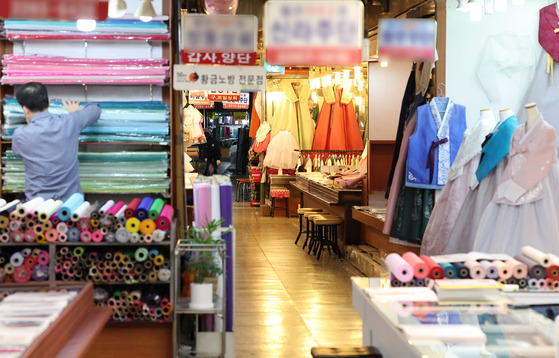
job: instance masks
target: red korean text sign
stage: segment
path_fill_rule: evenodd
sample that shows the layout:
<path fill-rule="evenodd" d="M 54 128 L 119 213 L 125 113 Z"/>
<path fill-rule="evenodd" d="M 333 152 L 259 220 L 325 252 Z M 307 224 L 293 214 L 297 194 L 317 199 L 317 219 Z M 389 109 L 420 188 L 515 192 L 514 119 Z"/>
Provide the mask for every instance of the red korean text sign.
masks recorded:
<path fill-rule="evenodd" d="M 208 92 L 208 99 L 211 101 L 239 101 L 241 97 L 241 95 L 240 91 L 217 91 L 211 90 L 209 91 Z"/>
<path fill-rule="evenodd" d="M 361 64 L 362 55 L 364 11 L 362 2 L 354 0 L 336 1 L 308 1 L 269 0 L 265 5 L 265 16 L 264 31 L 266 54 L 266 61 L 271 65 L 294 66 L 349 66 Z"/>
<path fill-rule="evenodd" d="M 0 0 L 0 17 L 7 19 L 51 20 L 65 20 L 94 19 L 98 21 L 106 20 L 108 13 L 108 0 Z"/>
<path fill-rule="evenodd" d="M 181 51 L 182 59 L 182 63 L 193 64 L 211 64 L 234 65 L 249 65 L 251 66 L 256 64 L 257 54 L 256 52 L 239 53 L 227 53 L 205 52 L 193 52 Z"/>

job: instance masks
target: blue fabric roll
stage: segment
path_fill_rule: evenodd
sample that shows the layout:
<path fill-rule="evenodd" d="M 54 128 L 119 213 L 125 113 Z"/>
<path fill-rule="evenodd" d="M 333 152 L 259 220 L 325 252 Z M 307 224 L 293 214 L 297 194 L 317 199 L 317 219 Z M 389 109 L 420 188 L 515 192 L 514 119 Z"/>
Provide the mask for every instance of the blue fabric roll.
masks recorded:
<path fill-rule="evenodd" d="M 440 263 L 440 265 L 443 269 L 444 270 L 445 278 L 448 278 L 453 279 L 458 277 L 458 273 L 456 267 L 451 263 Z"/>
<path fill-rule="evenodd" d="M 464 265 L 465 264 L 458 262 L 454 262 L 456 263 L 451 263 L 456 267 L 458 279 L 459 278 L 461 278 L 465 279 L 466 278 L 470 278 L 470 273 L 469 268 Z"/>
<path fill-rule="evenodd" d="M 135 216 L 141 221 L 147 218 L 149 209 L 153 203 L 154 199 L 150 197 L 144 197 L 135 212 Z"/>
<path fill-rule="evenodd" d="M 71 227 L 73 228 L 69 228 L 67 232 L 67 237 L 69 242 L 78 242 L 80 239 L 81 232 L 80 231 L 77 227 Z"/>
<path fill-rule="evenodd" d="M 231 181 L 224 183 L 220 183 L 220 205 L 221 217 L 223 218 L 222 227 L 228 227 L 232 225 L 233 191 Z M 223 239 L 226 243 L 226 263 L 225 261 L 226 269 L 226 293 L 227 297 L 233 297 L 233 284 L 234 286 L 232 271 L 233 273 L 233 247 L 232 234 L 228 233 L 223 235 Z M 233 300 L 226 300 L 226 332 L 233 332 L 234 317 Z"/>
<path fill-rule="evenodd" d="M 83 194 L 79 193 L 74 193 L 61 207 L 58 212 L 58 216 L 61 221 L 67 221 L 70 217 L 73 212 L 84 202 L 84 198 Z"/>

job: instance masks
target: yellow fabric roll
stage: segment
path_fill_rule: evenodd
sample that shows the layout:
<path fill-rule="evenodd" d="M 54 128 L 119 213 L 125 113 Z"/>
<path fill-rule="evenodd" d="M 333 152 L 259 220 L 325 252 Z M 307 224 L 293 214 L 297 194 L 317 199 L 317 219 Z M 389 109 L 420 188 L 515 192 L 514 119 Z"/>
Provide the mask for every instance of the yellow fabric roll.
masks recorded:
<path fill-rule="evenodd" d="M 132 217 L 133 218 L 129 218 L 126 222 L 125 227 L 130 233 L 134 233 L 139 231 L 140 229 L 140 222 L 138 218 Z"/>

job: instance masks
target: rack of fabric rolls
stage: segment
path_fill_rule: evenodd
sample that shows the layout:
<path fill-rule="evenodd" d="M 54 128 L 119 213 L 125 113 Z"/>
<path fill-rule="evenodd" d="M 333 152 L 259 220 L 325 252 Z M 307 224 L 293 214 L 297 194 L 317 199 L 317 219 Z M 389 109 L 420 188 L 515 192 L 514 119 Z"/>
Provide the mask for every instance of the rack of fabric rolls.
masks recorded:
<path fill-rule="evenodd" d="M 505 254 L 494 254 L 475 252 L 436 256 L 417 255 L 412 252 L 407 252 L 401 255 L 394 253 L 388 254 L 384 261 L 390 274 L 390 283 L 391 287 L 429 286 L 429 280 L 446 279 L 492 279 L 507 285 L 517 285 L 519 290 L 559 290 L 559 256 L 552 253 L 546 253 L 530 246 L 524 246 L 519 254 L 513 257 Z"/>
<path fill-rule="evenodd" d="M 91 203 L 84 200 L 83 194 L 75 193 L 66 201 L 37 197 L 24 202 L 17 200 L 8 202 L 0 198 L 0 282 L 24 283 L 30 281 L 91 281 L 99 290 L 100 294 L 96 296 L 96 304 L 113 307 L 113 320 L 167 321 L 172 311 L 171 296 L 171 278 L 170 241 L 174 237 L 173 208 L 160 198 L 145 197 L 132 199 L 129 203 L 113 200 Z"/>

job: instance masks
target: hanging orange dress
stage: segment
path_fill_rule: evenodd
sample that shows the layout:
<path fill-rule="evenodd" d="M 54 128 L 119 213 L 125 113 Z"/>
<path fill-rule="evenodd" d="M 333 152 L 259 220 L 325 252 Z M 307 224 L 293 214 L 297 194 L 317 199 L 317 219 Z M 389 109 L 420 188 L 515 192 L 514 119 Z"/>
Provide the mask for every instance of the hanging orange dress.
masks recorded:
<path fill-rule="evenodd" d="M 318 118 L 312 148 L 314 150 L 351 150 L 362 151 L 364 147 L 363 141 L 356 118 L 353 100 L 348 92 L 340 88 L 335 90 L 330 86 L 323 88 L 324 103 Z"/>

